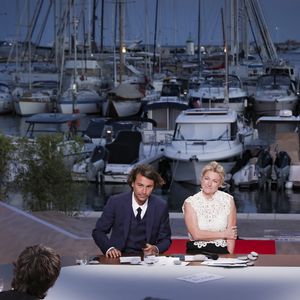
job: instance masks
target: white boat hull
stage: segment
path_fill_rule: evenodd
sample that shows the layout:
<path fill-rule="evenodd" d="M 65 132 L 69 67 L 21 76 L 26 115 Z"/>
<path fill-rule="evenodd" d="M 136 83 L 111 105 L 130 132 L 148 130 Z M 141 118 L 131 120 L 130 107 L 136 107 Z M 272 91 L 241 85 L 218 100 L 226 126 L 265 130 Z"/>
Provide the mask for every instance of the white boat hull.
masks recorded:
<path fill-rule="evenodd" d="M 112 101 L 114 107 L 116 111 L 118 116 L 121 117 L 132 116 L 137 114 L 141 108 L 141 103 L 140 99 L 139 101 L 134 100 L 134 101 L 127 100 L 125 101 Z"/>
<path fill-rule="evenodd" d="M 36 101 L 38 102 L 33 101 L 19 100 L 15 100 L 14 103 L 14 108 L 17 115 L 23 116 L 27 116 L 40 113 L 45 113 L 52 112 L 53 110 L 53 103 L 49 101 Z"/>
<path fill-rule="evenodd" d="M 138 161 L 137 163 L 131 165 L 125 164 L 107 164 L 105 169 L 104 176 L 104 182 L 109 183 L 126 183 L 130 172 L 136 165 L 141 164 L 150 164 L 155 167 L 154 168 L 158 169 L 158 163 L 163 156 L 162 153 L 158 153 L 158 154 L 148 157 Z"/>
<path fill-rule="evenodd" d="M 172 164 L 172 168 L 173 180 L 179 182 L 186 182 L 195 185 L 200 185 L 201 173 L 204 166 L 208 164 L 212 160 L 207 160 L 209 161 L 173 161 Z M 236 161 L 224 161 L 216 160 L 220 163 L 221 163 L 224 168 L 226 173 L 228 173 L 234 165 Z"/>
<path fill-rule="evenodd" d="M 101 106 L 103 99 L 99 96 L 97 92 L 93 90 L 79 90 L 74 96 L 72 90 L 68 89 L 61 97 L 58 102 L 58 108 L 59 112 L 66 114 L 73 113 L 73 109 L 80 113 L 91 114 L 96 114 L 101 112 Z"/>
<path fill-rule="evenodd" d="M 249 163 L 240 170 L 234 174 L 233 174 L 232 178 L 235 186 L 237 186 L 241 188 L 249 188 L 252 186 L 257 184 L 258 182 L 258 173 L 256 170 L 255 163 Z"/>
<path fill-rule="evenodd" d="M 294 111 L 298 102 L 298 100 L 297 96 L 292 95 L 289 97 L 272 97 L 270 94 L 269 96 L 261 97 L 256 97 L 256 98 L 254 102 L 254 107 L 255 113 L 259 116 L 269 116 L 278 115 L 278 113 L 282 110 L 289 110 Z"/>
<path fill-rule="evenodd" d="M 90 114 L 95 114 L 100 112 L 101 111 L 100 106 L 101 105 L 95 102 L 84 102 L 86 103 L 77 102 L 74 108 L 79 112 L 81 113 Z M 58 104 L 58 108 L 59 112 L 66 114 L 73 113 L 73 105 L 71 101 L 63 101 L 65 102 L 61 102 Z"/>
<path fill-rule="evenodd" d="M 166 146 L 165 151 L 165 156 L 172 160 L 172 170 L 173 180 L 177 181 L 181 181 L 188 182 L 192 184 L 199 185 L 202 168 L 208 163 L 212 161 L 217 161 L 221 163 L 225 169 L 228 173 L 235 163 L 236 159 L 240 156 L 243 150 L 242 144 L 235 142 L 230 142 L 226 143 L 222 142 L 211 142 L 207 146 L 195 145 L 194 150 L 190 144 L 187 152 L 179 153 L 177 149 L 188 149 L 182 144 L 185 142 L 178 142 L 182 145 L 176 145 L 174 148 L 174 140 L 173 143 Z"/>

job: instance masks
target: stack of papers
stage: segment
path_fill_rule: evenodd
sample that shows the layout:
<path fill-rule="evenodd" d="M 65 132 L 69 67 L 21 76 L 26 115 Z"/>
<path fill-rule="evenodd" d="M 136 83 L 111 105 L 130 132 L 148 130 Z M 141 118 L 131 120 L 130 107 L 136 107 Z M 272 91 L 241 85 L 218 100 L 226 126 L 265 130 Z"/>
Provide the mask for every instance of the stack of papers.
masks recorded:
<path fill-rule="evenodd" d="M 139 256 L 127 256 L 123 257 L 120 257 L 120 263 L 124 263 L 137 264 L 141 264 L 141 257 Z"/>
<path fill-rule="evenodd" d="M 200 254 L 196 254 L 198 255 L 185 255 L 184 257 L 184 261 L 188 262 L 197 261 L 205 261 L 209 259 L 204 255 Z"/>
<path fill-rule="evenodd" d="M 209 260 L 211 259 L 202 262 L 201 264 L 209 266 L 213 266 L 230 267 L 244 267 L 248 266 L 246 260 L 242 260 L 237 258 L 219 258 L 216 260 Z"/>

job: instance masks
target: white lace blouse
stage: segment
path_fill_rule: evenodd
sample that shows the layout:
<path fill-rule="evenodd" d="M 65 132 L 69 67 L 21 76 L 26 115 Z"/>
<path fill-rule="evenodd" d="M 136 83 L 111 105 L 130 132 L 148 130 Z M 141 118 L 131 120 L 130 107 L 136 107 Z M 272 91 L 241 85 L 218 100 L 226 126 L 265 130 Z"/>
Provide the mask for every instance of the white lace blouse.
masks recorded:
<path fill-rule="evenodd" d="M 206 199 L 201 191 L 196 194 L 187 198 L 184 202 L 190 203 L 192 207 L 196 213 L 198 222 L 199 229 L 203 230 L 216 231 L 222 231 L 226 229 L 228 221 L 228 217 L 230 213 L 231 202 L 232 196 L 222 191 L 217 191 L 210 200 Z M 193 243 L 200 248 L 205 247 L 209 243 L 214 243 L 218 247 L 227 247 L 227 242 L 223 239 L 217 239 L 219 240 L 207 241 L 198 241 Z M 184 205 L 182 208 L 184 214 Z M 192 239 L 191 235 L 189 233 L 190 239 Z"/>

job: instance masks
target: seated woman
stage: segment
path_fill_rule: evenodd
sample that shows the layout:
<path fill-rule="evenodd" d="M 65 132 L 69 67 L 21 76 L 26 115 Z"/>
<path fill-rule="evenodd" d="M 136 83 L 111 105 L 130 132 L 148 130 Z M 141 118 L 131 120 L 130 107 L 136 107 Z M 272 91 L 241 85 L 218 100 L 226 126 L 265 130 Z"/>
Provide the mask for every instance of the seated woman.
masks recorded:
<path fill-rule="evenodd" d="M 227 193 L 219 190 L 224 182 L 225 172 L 223 167 L 218 163 L 214 161 L 203 167 L 201 178 L 201 191 L 192 196 L 188 197 L 184 202 L 183 207 L 184 218 L 191 242 L 187 242 L 187 253 L 194 254 L 206 252 L 213 253 L 224 254 L 233 253 L 237 235 L 236 218 L 236 209 L 233 197 Z"/>

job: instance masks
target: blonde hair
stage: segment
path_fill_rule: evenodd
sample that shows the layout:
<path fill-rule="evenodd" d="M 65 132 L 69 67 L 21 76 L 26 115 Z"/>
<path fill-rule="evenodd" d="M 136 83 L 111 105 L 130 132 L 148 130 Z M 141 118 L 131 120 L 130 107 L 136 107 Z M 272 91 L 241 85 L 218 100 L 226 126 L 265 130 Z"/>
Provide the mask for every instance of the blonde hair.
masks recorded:
<path fill-rule="evenodd" d="M 201 177 L 202 179 L 206 172 L 211 171 L 217 173 L 221 178 L 221 186 L 223 186 L 225 178 L 225 171 L 222 165 L 215 161 L 213 161 L 207 164 L 207 165 L 203 167 L 201 174 Z"/>

